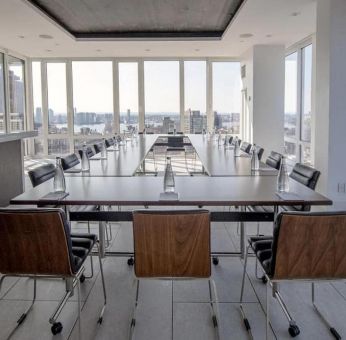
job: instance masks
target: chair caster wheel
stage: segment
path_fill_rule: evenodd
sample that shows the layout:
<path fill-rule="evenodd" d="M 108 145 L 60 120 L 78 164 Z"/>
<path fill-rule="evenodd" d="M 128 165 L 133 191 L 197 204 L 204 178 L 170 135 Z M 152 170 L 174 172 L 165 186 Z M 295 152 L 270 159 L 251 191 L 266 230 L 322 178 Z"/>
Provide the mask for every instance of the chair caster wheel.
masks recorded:
<path fill-rule="evenodd" d="M 83 273 L 80 277 L 80 282 L 83 283 L 84 283 L 84 282 L 86 278 L 84 274 Z"/>
<path fill-rule="evenodd" d="M 213 315 L 212 318 L 212 320 L 214 328 L 218 327 L 218 323 L 216 315 Z"/>
<path fill-rule="evenodd" d="M 127 263 L 129 266 L 133 266 L 134 264 L 134 259 L 133 258 L 129 258 L 127 261 Z"/>
<path fill-rule="evenodd" d="M 62 332 L 63 326 L 61 323 L 62 322 L 56 322 L 52 325 L 51 330 L 52 334 L 54 335 L 58 334 Z"/>
<path fill-rule="evenodd" d="M 288 331 L 291 337 L 295 337 L 300 334 L 300 330 L 298 326 L 296 325 L 290 325 L 288 329 Z"/>
<path fill-rule="evenodd" d="M 103 321 L 103 317 L 99 317 L 98 321 L 96 322 L 101 325 Z"/>
<path fill-rule="evenodd" d="M 212 260 L 212 262 L 215 266 L 219 264 L 219 259 L 217 257 L 213 257 Z"/>
<path fill-rule="evenodd" d="M 265 284 L 267 283 L 267 278 L 263 275 L 261 279 L 264 285 Z"/>

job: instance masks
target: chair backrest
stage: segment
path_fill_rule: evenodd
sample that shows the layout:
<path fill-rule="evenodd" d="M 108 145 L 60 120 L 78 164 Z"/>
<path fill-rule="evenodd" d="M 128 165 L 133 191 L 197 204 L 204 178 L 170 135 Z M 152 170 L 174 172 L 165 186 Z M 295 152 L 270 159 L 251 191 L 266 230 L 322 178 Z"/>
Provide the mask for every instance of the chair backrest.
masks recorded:
<path fill-rule="evenodd" d="M 341 278 L 346 279 L 346 254 L 345 250 L 346 238 L 346 212 L 324 212 L 322 213 L 286 212 L 278 215 L 274 232 L 274 236 L 272 250 L 271 272 L 273 273 L 273 279 L 336 279 Z"/>
<path fill-rule="evenodd" d="M 233 142 L 233 138 L 234 140 L 233 136 L 230 136 L 229 140 L 229 144 L 232 144 Z"/>
<path fill-rule="evenodd" d="M 278 170 L 280 169 L 281 162 L 282 156 L 283 155 L 274 151 L 271 151 L 271 152 L 266 161 L 266 164 L 273 168 L 274 168 Z"/>
<path fill-rule="evenodd" d="M 318 180 L 320 176 L 320 171 L 317 170 L 309 166 L 300 163 L 296 163 L 292 170 L 291 174 L 290 172 L 290 177 L 297 181 L 313 190 L 314 190 L 317 184 Z"/>
<path fill-rule="evenodd" d="M 102 148 L 102 143 L 98 143 L 93 145 L 94 147 L 95 153 L 97 154 L 101 152 Z"/>
<path fill-rule="evenodd" d="M 27 172 L 33 186 L 34 187 L 35 187 L 45 182 L 54 177 L 55 173 L 55 168 L 54 164 L 48 163 L 50 164 L 45 164 Z"/>
<path fill-rule="evenodd" d="M 95 152 L 92 147 L 88 146 L 87 145 L 86 154 L 87 152 L 87 157 L 89 158 L 95 155 Z M 81 149 L 79 150 L 78 151 L 78 152 L 80 156 L 80 158 L 82 158 L 83 150 Z"/>
<path fill-rule="evenodd" d="M 184 145 L 184 137 L 182 136 L 177 136 L 173 137 L 168 137 L 167 141 L 168 147 L 183 147 Z"/>
<path fill-rule="evenodd" d="M 182 211 L 134 211 L 133 216 L 134 250 L 135 256 L 135 273 L 137 277 L 166 277 L 205 278 L 210 277 L 211 273 L 210 248 L 210 216 L 208 210 Z"/>
<path fill-rule="evenodd" d="M 110 138 L 105 140 L 106 147 L 110 147 L 110 146 L 114 145 L 114 141 L 113 138 Z"/>
<path fill-rule="evenodd" d="M 0 209 L 0 234 L 1 238 L 0 257 L 0 273 L 8 274 L 70 276 L 74 273 L 74 265 L 71 242 L 69 228 L 65 214 L 62 209 Z"/>
<path fill-rule="evenodd" d="M 67 156 L 62 158 L 61 159 L 62 166 L 63 170 L 67 170 L 79 164 L 80 162 L 76 154 L 71 154 Z"/>
<path fill-rule="evenodd" d="M 245 142 L 244 141 L 241 145 L 240 149 L 244 152 L 246 153 L 250 153 L 252 146 L 250 143 Z"/>
<path fill-rule="evenodd" d="M 254 147 L 256 147 L 257 155 L 258 155 L 258 159 L 261 160 L 262 156 L 263 156 L 264 150 L 263 148 L 257 145 Z"/>

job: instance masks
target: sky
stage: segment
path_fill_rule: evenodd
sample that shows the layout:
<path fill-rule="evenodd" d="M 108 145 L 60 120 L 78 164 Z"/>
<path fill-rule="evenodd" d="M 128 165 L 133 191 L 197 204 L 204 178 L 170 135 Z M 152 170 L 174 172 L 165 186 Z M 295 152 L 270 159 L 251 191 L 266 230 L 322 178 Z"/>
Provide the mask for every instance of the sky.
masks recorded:
<path fill-rule="evenodd" d="M 72 63 L 73 75 L 73 94 L 74 106 L 78 111 L 101 112 L 113 112 L 112 85 L 112 63 L 108 61 L 84 61 Z M 144 66 L 145 100 L 145 112 L 179 112 L 179 61 L 145 61 Z M 214 62 L 213 67 L 213 94 L 214 110 L 221 112 L 240 112 L 241 96 L 240 64 L 236 62 Z M 185 109 L 199 110 L 204 113 L 206 109 L 206 61 L 186 61 L 184 73 L 185 81 Z M 120 111 L 125 113 L 128 108 L 133 112 L 138 112 L 138 65 L 134 62 L 120 62 L 119 67 L 119 91 Z M 66 92 L 66 67 L 64 63 L 47 63 L 48 99 L 49 107 L 58 113 L 66 112 L 67 103 Z M 34 107 L 39 107 L 42 100 L 40 91 L 41 85 L 41 78 L 39 70 L 39 64 L 34 62 L 33 69 Z"/>

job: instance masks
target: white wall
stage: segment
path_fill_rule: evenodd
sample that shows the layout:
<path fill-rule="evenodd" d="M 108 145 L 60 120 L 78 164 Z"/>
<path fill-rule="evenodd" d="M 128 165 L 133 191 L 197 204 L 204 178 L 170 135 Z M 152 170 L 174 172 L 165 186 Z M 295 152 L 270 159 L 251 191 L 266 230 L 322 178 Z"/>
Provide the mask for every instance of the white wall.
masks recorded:
<path fill-rule="evenodd" d="M 255 45 L 252 49 L 242 56 L 242 64 L 247 65 L 247 74 L 246 79 L 243 79 L 243 86 L 248 89 L 248 95 L 252 99 L 248 101 L 252 128 L 252 141 L 265 149 L 264 157 L 267 157 L 271 150 L 282 152 L 284 151 L 284 98 L 285 70 L 285 48 L 281 45 Z"/>
<path fill-rule="evenodd" d="M 315 136 L 316 145 L 315 150 L 315 166 L 322 172 L 320 183 L 318 189 L 335 201 L 346 201 L 346 194 L 338 192 L 338 184 L 346 184 L 346 154 L 345 150 L 346 140 L 346 69 L 345 65 L 346 59 L 346 0 L 317 0 L 317 6 L 316 52 L 316 90 L 315 105 L 316 109 Z"/>

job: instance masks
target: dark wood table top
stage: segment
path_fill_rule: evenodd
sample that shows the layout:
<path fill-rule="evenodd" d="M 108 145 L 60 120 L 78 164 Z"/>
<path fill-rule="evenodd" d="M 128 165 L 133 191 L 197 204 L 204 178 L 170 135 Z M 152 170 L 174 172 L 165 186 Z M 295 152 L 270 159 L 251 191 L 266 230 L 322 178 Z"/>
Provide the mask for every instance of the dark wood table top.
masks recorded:
<path fill-rule="evenodd" d="M 133 176 L 155 142 L 159 135 L 139 135 L 137 140 L 132 141 L 127 141 L 126 144 L 119 147 L 119 151 L 107 151 L 107 159 L 101 160 L 99 159 L 100 153 L 91 158 L 90 163 L 90 172 L 84 173 L 78 172 L 80 173 L 65 172 L 66 176 L 79 177 L 84 177 L 88 176 L 92 177 L 107 176 Z M 72 170 L 81 168 L 80 164 L 72 168 Z M 109 150 L 113 149 L 111 146 Z"/>
<path fill-rule="evenodd" d="M 328 205 L 333 204 L 330 200 L 295 181 L 290 178 L 290 190 L 293 194 L 288 200 L 284 200 L 276 194 L 276 177 L 270 176 L 210 177 L 206 176 L 186 177 L 176 177 L 176 190 L 179 194 L 179 201 L 160 201 L 159 197 L 163 189 L 163 178 L 151 176 L 137 176 L 135 177 L 66 177 L 66 184 L 69 195 L 62 201 L 45 201 L 45 204 L 80 205 L 171 205 L 194 206 L 198 205 L 211 206 L 237 206 L 260 205 L 274 206 L 281 205 Z M 11 204 L 39 204 L 41 198 L 53 190 L 53 184 L 51 180 L 27 191 L 11 200 Z"/>
<path fill-rule="evenodd" d="M 224 145 L 218 146 L 217 139 L 208 139 L 207 136 L 190 134 L 187 135 L 196 151 L 207 173 L 211 176 L 253 176 L 254 172 L 251 169 L 251 159 L 248 154 L 242 152 L 240 157 L 234 157 L 234 149 L 230 147 L 225 148 Z M 266 176 L 277 176 L 277 170 L 270 167 L 264 163 L 260 161 L 260 170 L 256 172 L 257 175 Z"/>

